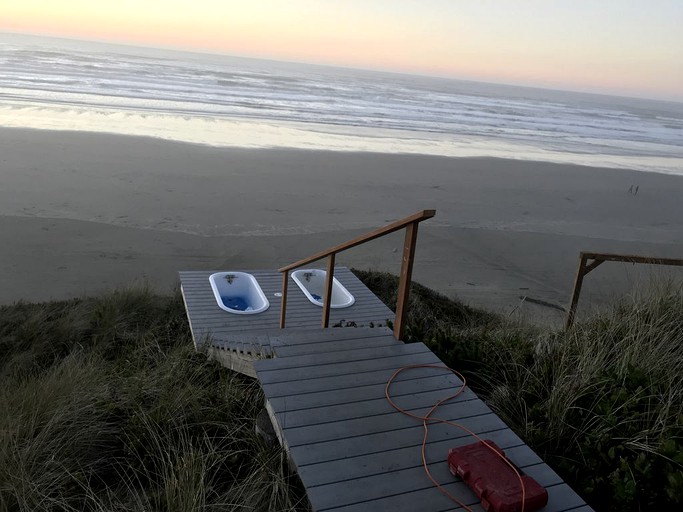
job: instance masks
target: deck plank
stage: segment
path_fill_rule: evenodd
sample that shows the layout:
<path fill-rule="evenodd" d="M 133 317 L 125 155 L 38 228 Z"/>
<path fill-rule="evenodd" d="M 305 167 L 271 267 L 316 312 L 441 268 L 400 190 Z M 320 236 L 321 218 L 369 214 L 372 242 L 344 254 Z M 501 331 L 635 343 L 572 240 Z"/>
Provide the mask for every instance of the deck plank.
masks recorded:
<path fill-rule="evenodd" d="M 415 510 L 428 510 L 432 512 L 452 512 L 465 510 L 457 506 L 444 495 L 437 491 L 438 496 L 434 494 L 434 489 L 427 488 L 417 491 L 383 497 L 377 499 L 331 509 L 337 512 L 365 512 L 369 510 L 399 512 L 415 512 Z M 575 506 L 577 496 L 565 483 L 546 486 L 549 496 L 549 503 L 540 512 L 592 512 L 591 508 L 583 504 L 582 500 Z M 463 501 L 469 507 L 476 512 L 485 512 L 474 495 L 470 493 Z M 450 483 L 443 487 L 451 493 L 463 484 L 457 483 Z M 426 504 L 416 509 L 416 504 Z M 562 503 L 563 499 L 567 499 L 567 503 Z M 567 494 L 568 489 L 573 495 Z"/>
<path fill-rule="evenodd" d="M 381 370 L 397 368 L 397 365 L 405 365 L 410 364 L 414 361 L 421 364 L 437 364 L 438 360 L 429 350 L 414 350 L 406 353 L 386 356 L 372 360 L 352 361 L 345 363 L 327 364 L 319 366 L 299 367 L 277 371 L 263 373 L 262 384 L 280 383 L 290 381 L 317 381 L 315 387 L 322 381 L 321 377 L 330 377 L 334 376 L 347 377 L 357 375 L 361 378 L 370 377 L 366 375 Z M 413 344 L 407 346 L 412 348 Z M 392 346 L 387 348 L 396 348 Z"/>
<path fill-rule="evenodd" d="M 336 405 L 347 405 L 366 400 L 379 399 L 385 400 L 385 393 L 386 381 L 378 384 L 373 384 L 329 391 L 321 391 L 298 395 L 295 404 L 290 401 L 288 410 L 293 410 Z M 404 406 L 402 397 L 429 391 L 442 390 L 442 396 L 453 394 L 458 388 L 447 375 L 433 375 L 433 376 L 395 382 L 392 386 L 392 396 L 400 406 Z M 288 397 L 278 396 L 269 398 L 273 406 L 284 406 L 283 401 Z"/>
<path fill-rule="evenodd" d="M 272 372 L 280 376 L 286 375 L 288 371 L 301 369 L 301 372 L 315 372 L 317 368 L 333 365 L 336 367 L 342 364 L 349 364 L 358 362 L 357 368 L 362 368 L 362 363 L 368 363 L 378 359 L 406 354 L 411 354 L 430 351 L 423 343 L 416 343 L 407 345 L 395 343 L 381 347 L 371 347 L 358 349 L 350 352 L 346 350 L 328 351 L 321 353 L 298 355 L 280 358 L 270 361 L 267 369 L 263 368 L 264 383 L 268 382 L 268 375 Z M 340 367 L 341 372 L 346 367 Z"/>
<path fill-rule="evenodd" d="M 342 457 L 313 464 L 298 466 L 300 476 L 311 486 L 327 484 L 349 479 L 360 478 L 400 470 L 414 468 L 422 468 L 421 459 L 421 447 L 420 443 L 422 436 L 420 432 L 417 445 L 381 452 L 361 455 L 354 457 Z M 523 444 L 521 440 L 508 429 L 503 429 L 493 433 L 485 438 L 494 440 L 519 467 L 524 467 L 543 462 L 536 454 Z M 442 441 L 429 443 L 426 447 L 425 453 L 428 461 L 435 462 L 445 462 L 449 448 L 468 444 L 472 442 L 471 437 L 464 437 L 456 440 L 450 439 Z"/>
<path fill-rule="evenodd" d="M 294 346 L 275 346 L 273 347 L 279 357 L 288 357 L 300 355 L 309 355 L 318 353 L 322 350 L 329 351 L 333 351 L 356 350 L 364 348 L 388 346 L 403 342 L 398 342 L 390 335 L 384 335 L 348 340 L 331 340 L 319 341 L 315 343 L 301 344 Z"/>
<path fill-rule="evenodd" d="M 356 402 L 352 406 L 348 403 L 302 409 L 298 403 L 290 401 L 290 407 L 298 407 L 298 410 L 288 409 L 285 414 L 288 428 L 293 428 L 299 426 L 311 425 L 312 416 L 324 418 L 324 422 L 335 422 L 385 413 L 392 413 L 394 410 L 384 397 L 367 400 L 360 400 Z M 401 407 L 408 411 L 415 411 L 424 408 L 425 403 L 432 404 L 450 394 L 442 389 L 405 395 L 401 401 Z M 461 403 L 466 406 L 465 402 L 478 399 L 471 390 L 467 390 L 449 403 Z"/>
<path fill-rule="evenodd" d="M 328 461 L 332 461 L 345 457 L 353 457 L 378 453 L 385 453 L 394 450 L 409 447 L 417 447 L 422 443 L 423 429 L 422 425 L 418 423 L 404 428 L 374 433 L 363 434 L 363 443 L 359 444 L 357 436 L 301 445 L 289 448 L 297 465 L 303 466 Z M 491 413 L 460 419 L 459 423 L 474 431 L 494 439 L 509 429 L 495 414 Z M 470 437 L 467 433 L 444 424 L 430 426 L 429 437 L 429 442 L 434 443 L 446 440 L 451 441 Z"/>
<path fill-rule="evenodd" d="M 340 422 L 327 422 L 313 409 L 310 418 L 311 424 L 290 428 L 287 423 L 288 417 L 287 411 L 276 414 L 290 447 L 305 444 L 349 437 L 356 437 L 371 433 L 385 432 L 412 427 L 416 420 L 393 410 L 380 414 L 351 419 Z M 489 413 L 490 409 L 480 399 L 461 403 L 447 404 L 440 408 L 441 417 L 453 421 Z M 426 414 L 432 406 L 430 404 L 410 411 L 415 414 Z"/>
<path fill-rule="evenodd" d="M 307 488 L 309 498 L 318 511 L 334 509 L 348 505 L 378 501 L 390 496 L 400 495 L 412 504 L 412 510 L 450 510 L 456 507 L 449 499 L 444 502 L 440 499 L 442 495 L 428 478 L 421 464 L 420 466 L 402 470 L 390 470 L 377 474 L 320 485 L 313 485 Z M 512 461 L 531 474 L 542 485 L 547 488 L 549 495 L 549 503 L 543 510 L 547 512 L 554 511 L 558 512 L 584 505 L 584 501 L 565 484 L 561 480 L 557 475 L 544 464 L 534 464 L 527 468 L 516 460 L 517 456 L 515 449 L 511 449 L 509 454 Z M 478 503 L 476 496 L 465 484 L 452 476 L 444 462 L 429 464 L 430 471 L 436 480 L 449 486 L 449 491 L 457 498 L 468 504 Z M 428 491 L 417 501 L 413 493 L 424 490 Z M 378 510 L 394 510 L 384 506 L 378 506 Z M 439 507 L 439 502 L 443 503 L 443 508 Z M 419 451 L 416 458 L 419 460 Z"/>
<path fill-rule="evenodd" d="M 370 371 L 339 375 L 322 379 L 307 379 L 269 384 L 261 384 L 268 397 L 289 396 L 297 396 L 309 393 L 364 386 L 383 382 L 385 383 L 395 369 L 404 365 L 415 364 L 437 364 L 441 362 L 431 351 L 415 355 L 408 355 L 382 359 Z M 254 365 L 257 370 L 262 362 L 258 360 Z"/>

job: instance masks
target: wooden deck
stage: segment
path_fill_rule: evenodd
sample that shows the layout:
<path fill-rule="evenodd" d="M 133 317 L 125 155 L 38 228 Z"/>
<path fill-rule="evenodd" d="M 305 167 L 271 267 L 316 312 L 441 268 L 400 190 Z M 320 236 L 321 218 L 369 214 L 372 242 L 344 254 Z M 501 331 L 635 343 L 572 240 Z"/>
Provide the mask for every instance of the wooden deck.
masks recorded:
<path fill-rule="evenodd" d="M 253 315 L 233 315 L 218 307 L 209 283 L 209 277 L 214 271 L 191 271 L 179 272 L 181 287 L 195 344 L 203 342 L 208 335 L 216 339 L 225 338 L 235 339 L 248 332 L 279 329 L 279 320 L 281 297 L 275 295 L 281 292 L 282 278 L 278 271 L 247 271 L 255 276 L 270 304 L 269 309 L 261 314 Z M 386 326 L 387 319 L 393 321 L 394 313 L 381 302 L 354 274 L 344 267 L 335 267 L 335 276 L 339 281 L 356 299 L 355 304 L 347 308 L 331 310 L 330 326 L 354 322 L 358 327 L 373 326 Z M 322 308 L 311 303 L 292 281 L 288 301 L 287 328 L 319 328 L 322 316 Z"/>
<path fill-rule="evenodd" d="M 204 347 L 210 355 L 230 369 L 255 377 L 253 362 L 273 355 L 273 347 L 280 344 L 283 331 L 279 329 L 281 297 L 277 295 L 281 292 L 282 276 L 279 272 L 271 270 L 249 271 L 256 278 L 270 304 L 269 310 L 256 315 L 237 315 L 226 312 L 217 306 L 208 278 L 215 271 L 179 271 L 182 293 L 195 347 Z M 344 267 L 335 267 L 335 277 L 355 298 L 355 304 L 347 308 L 331 310 L 330 325 L 334 327 L 371 327 L 384 334 L 391 331 L 386 327 L 388 320 L 393 321 L 395 314 L 375 296 L 354 274 Z M 322 317 L 322 308 L 311 303 L 292 281 L 289 288 L 287 315 L 287 332 L 307 330 L 319 331 Z"/>
<path fill-rule="evenodd" d="M 220 360 L 225 366 L 258 378 L 266 396 L 266 406 L 279 439 L 301 477 L 313 511 L 445 511 L 458 509 L 426 477 L 421 462 L 422 423 L 395 411 L 384 398 L 385 384 L 398 367 L 415 364 L 442 364 L 423 343 L 405 344 L 395 339 L 385 323 L 394 316 L 349 270 L 339 267 L 334 275 L 357 299 L 353 307 L 332 311 L 330 324 L 351 325 L 345 328 L 320 329 L 322 309 L 310 303 L 296 287 L 291 288 L 286 329 L 279 329 L 279 297 L 281 274 L 271 271 L 252 271 L 270 302 L 269 311 L 256 315 L 233 315 L 218 308 L 209 284 L 209 272 L 180 272 L 181 284 L 195 346 L 207 348 L 210 355 Z M 592 510 L 469 389 L 439 409 L 436 417 L 458 422 L 485 438 L 494 440 L 520 468 L 548 489 L 550 499 L 545 512 L 583 512 Z M 462 383 L 451 373 L 419 368 L 399 375 L 391 389 L 395 401 L 406 410 L 425 414 L 439 398 L 452 394 Z M 449 473 L 445 459 L 449 448 L 474 442 L 464 431 L 442 424 L 431 425 L 426 453 L 432 474 L 451 493 L 478 511 L 482 510 L 473 492 Z"/>
<path fill-rule="evenodd" d="M 361 329 L 343 329 L 352 339 L 337 339 L 323 331 L 300 337 L 294 334 L 286 336 L 286 348 L 275 349 L 277 358 L 256 362 L 254 366 L 266 396 L 266 405 L 281 443 L 285 447 L 303 482 L 313 511 L 439 511 L 456 510 L 456 506 L 434 487 L 422 469 L 420 453 L 423 432 L 421 423 L 394 410 L 385 399 L 385 385 L 395 370 L 405 365 L 424 363 L 440 364 L 440 360 L 423 343 L 405 344 L 395 341 L 392 336 Z M 440 408 L 436 417 L 458 422 L 485 438 L 494 440 L 516 464 L 549 490 L 549 504 L 542 510 L 550 512 L 592 510 L 558 476 L 471 391 L 467 390 L 455 400 Z M 401 374 L 392 387 L 392 393 L 400 407 L 423 415 L 438 399 L 453 393 L 462 383 L 451 373 L 420 369 Z M 469 435 L 456 428 L 438 424 L 431 426 L 426 453 L 432 473 L 454 496 L 482 511 L 475 496 L 465 485 L 450 474 L 445 461 L 448 449 L 474 441 Z"/>

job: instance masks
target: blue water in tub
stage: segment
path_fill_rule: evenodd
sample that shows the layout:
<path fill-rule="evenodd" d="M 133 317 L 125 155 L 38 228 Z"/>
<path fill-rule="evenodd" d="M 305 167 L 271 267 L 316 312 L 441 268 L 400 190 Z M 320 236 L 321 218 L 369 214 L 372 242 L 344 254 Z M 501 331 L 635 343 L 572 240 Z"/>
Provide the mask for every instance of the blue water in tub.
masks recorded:
<path fill-rule="evenodd" d="M 229 308 L 240 311 L 245 311 L 253 309 L 244 297 L 234 296 L 221 296 L 221 299 L 224 305 Z"/>

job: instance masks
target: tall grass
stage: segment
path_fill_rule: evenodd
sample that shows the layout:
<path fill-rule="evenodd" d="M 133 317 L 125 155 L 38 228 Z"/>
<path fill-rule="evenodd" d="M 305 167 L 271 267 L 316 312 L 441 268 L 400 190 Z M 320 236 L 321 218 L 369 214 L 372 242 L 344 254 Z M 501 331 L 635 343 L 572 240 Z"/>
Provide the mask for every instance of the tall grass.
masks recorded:
<path fill-rule="evenodd" d="M 264 401 L 256 382 L 233 373 L 194 351 L 180 296 L 160 297 L 145 288 L 118 290 L 101 298 L 39 304 L 18 304 L 0 309 L 0 511 L 82 510 L 304 510 L 303 493 L 295 475 L 291 475 L 280 447 L 267 447 L 254 432 L 254 420 Z"/>
<path fill-rule="evenodd" d="M 38 377 L 18 379 L 6 378 L 0 388 L 0 402 L 3 413 L 0 417 L 0 490 L 2 508 L 22 510 L 36 510 L 51 508 L 62 502 L 67 510 L 78 506 L 77 500 L 64 499 L 63 496 L 78 491 L 87 475 L 97 474 L 106 463 L 104 456 L 114 448 L 116 428 L 109 420 L 106 410 L 99 406 L 107 398 L 108 390 L 101 377 L 102 367 L 82 354 L 74 354 L 67 357 Z"/>
<path fill-rule="evenodd" d="M 623 300 L 613 308 L 577 325 L 568 332 L 547 334 L 536 339 L 533 352 L 524 365 L 501 346 L 512 365 L 497 364 L 489 388 L 489 402 L 511 426 L 519 431 L 586 494 L 602 510 L 623 510 L 625 506 L 636 506 L 642 510 L 677 510 L 683 503 L 683 288 L 669 286 Z"/>

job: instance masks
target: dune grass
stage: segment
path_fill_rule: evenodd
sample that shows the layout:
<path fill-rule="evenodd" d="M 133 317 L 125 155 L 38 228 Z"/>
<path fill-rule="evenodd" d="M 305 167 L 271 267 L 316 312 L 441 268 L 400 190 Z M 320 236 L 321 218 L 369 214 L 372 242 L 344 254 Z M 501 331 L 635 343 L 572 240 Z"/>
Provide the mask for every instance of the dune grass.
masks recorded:
<path fill-rule="evenodd" d="M 87 510 L 99 511 L 186 510 L 252 510 L 285 511 L 306 510 L 304 493 L 281 448 L 266 446 L 254 431 L 254 421 L 264 399 L 255 381 L 225 369 L 194 350 L 180 295 L 159 296 L 144 288 L 132 288 L 89 299 L 0 307 L 0 511 Z M 678 284 L 624 299 L 611 310 L 577 323 L 567 334 L 513 321 L 450 300 L 413 283 L 406 339 L 426 342 L 446 364 L 462 371 L 482 398 L 579 493 L 598 511 L 647 510 L 679 510 L 683 504 L 683 288 Z M 396 301 L 397 277 L 383 273 L 354 271 L 390 308 Z"/>
<path fill-rule="evenodd" d="M 194 350 L 180 296 L 160 297 L 144 288 L 121 290 L 99 298 L 40 304 L 18 304 L 0 309 L 0 511 L 83 510 L 179 510 L 305 510 L 303 494 L 279 447 L 267 447 L 254 430 L 254 420 L 264 401 L 256 382 L 227 370 Z"/>
<path fill-rule="evenodd" d="M 683 284 L 661 283 L 651 289 L 623 299 L 611 309 L 576 324 L 569 332 L 553 331 L 506 319 L 466 307 L 413 283 L 406 331 L 409 339 L 424 341 L 446 364 L 463 372 L 471 385 L 515 432 L 519 435 L 598 511 L 642 510 L 673 511 L 683 507 Z M 395 276 L 355 271 L 360 278 L 391 307 L 395 304 L 398 280 Z"/>

